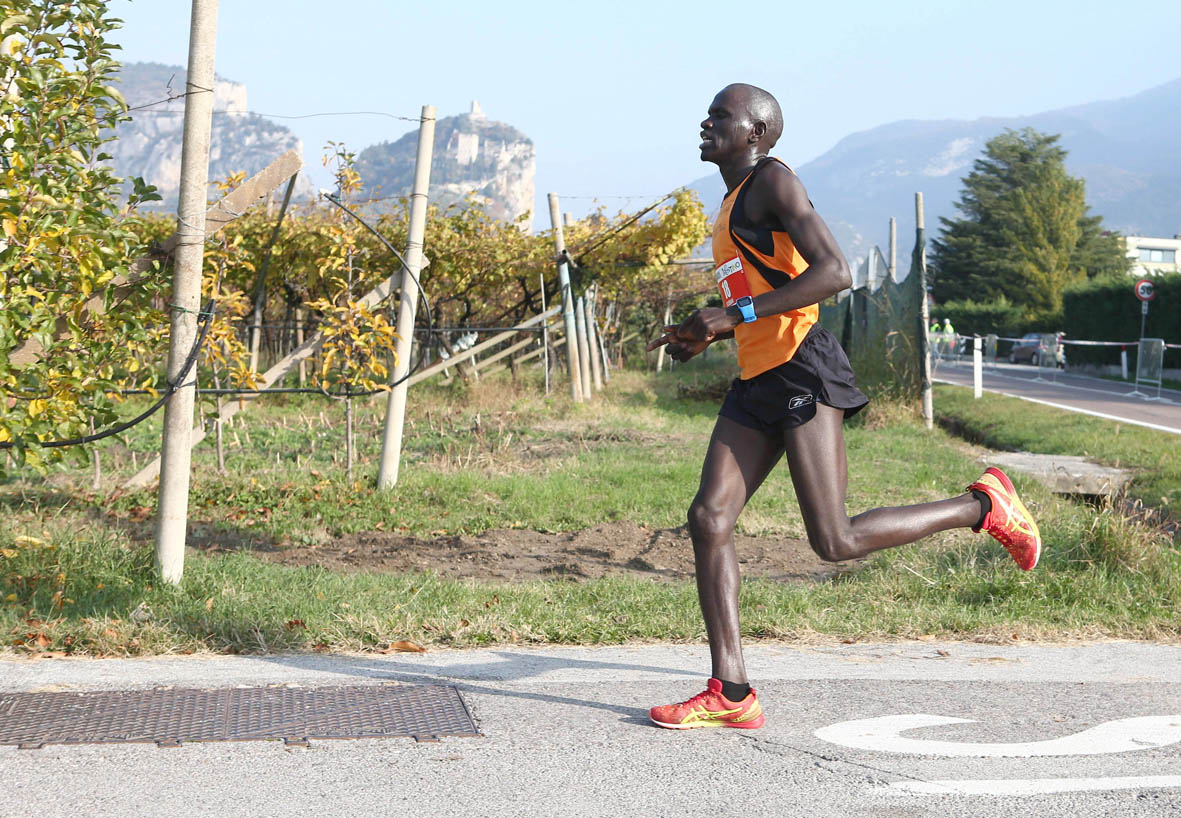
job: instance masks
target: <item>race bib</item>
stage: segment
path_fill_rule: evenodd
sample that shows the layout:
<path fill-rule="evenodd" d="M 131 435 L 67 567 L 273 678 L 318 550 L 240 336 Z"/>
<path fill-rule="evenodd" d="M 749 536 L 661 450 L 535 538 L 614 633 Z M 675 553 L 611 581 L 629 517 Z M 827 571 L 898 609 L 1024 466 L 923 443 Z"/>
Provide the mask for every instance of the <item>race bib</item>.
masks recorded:
<path fill-rule="evenodd" d="M 740 257 L 736 257 L 718 266 L 715 271 L 716 279 L 724 307 L 732 306 L 742 296 L 750 296 L 751 292 L 746 275 L 743 269 Z"/>

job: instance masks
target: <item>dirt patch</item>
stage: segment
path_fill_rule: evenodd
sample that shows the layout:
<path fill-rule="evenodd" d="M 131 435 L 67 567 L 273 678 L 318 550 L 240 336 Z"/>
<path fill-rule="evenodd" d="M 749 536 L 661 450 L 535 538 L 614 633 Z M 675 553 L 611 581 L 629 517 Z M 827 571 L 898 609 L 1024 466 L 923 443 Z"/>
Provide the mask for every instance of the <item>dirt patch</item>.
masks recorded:
<path fill-rule="evenodd" d="M 284 564 L 300 566 L 317 565 L 333 571 L 397 573 L 428 570 L 446 577 L 509 581 L 548 579 L 583 580 L 607 577 L 640 577 L 658 580 L 681 580 L 693 577 L 692 547 L 686 529 L 651 529 L 629 522 L 614 522 L 575 532 L 549 533 L 521 530 L 491 530 L 475 536 L 456 535 L 425 539 L 374 531 L 351 534 L 321 545 L 288 547 L 258 552 L 259 557 Z M 852 563 L 831 564 L 822 562 L 804 541 L 786 538 L 736 536 L 736 547 L 743 576 L 790 582 L 814 581 L 848 571 Z"/>

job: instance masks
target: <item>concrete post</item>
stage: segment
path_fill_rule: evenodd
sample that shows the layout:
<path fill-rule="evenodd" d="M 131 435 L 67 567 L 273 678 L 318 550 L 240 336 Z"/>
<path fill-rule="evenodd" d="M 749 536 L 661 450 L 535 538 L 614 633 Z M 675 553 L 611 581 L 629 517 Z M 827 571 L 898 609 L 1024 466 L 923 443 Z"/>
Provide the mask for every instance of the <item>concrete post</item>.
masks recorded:
<path fill-rule="evenodd" d="M 974 398 L 978 399 L 982 397 L 982 365 L 983 361 L 982 346 L 982 340 L 980 336 L 975 336 L 973 342 L 973 386 Z"/>
<path fill-rule="evenodd" d="M 589 400 L 593 394 L 591 384 L 589 349 L 585 316 L 585 297 L 577 297 L 575 305 L 575 318 L 577 338 L 577 353 L 580 365 L 580 383 L 584 400 Z"/>
<path fill-rule="evenodd" d="M 192 0 L 181 168 L 169 352 L 167 372 L 169 381 L 175 383 L 196 339 L 201 290 L 211 125 L 214 97 L 214 70 L 218 0 Z M 183 573 L 191 460 L 191 434 L 196 387 L 195 372 L 190 372 L 187 383 L 180 386 L 169 398 L 165 406 L 156 528 L 155 564 L 165 582 L 179 584 Z"/>
<path fill-rule="evenodd" d="M 296 324 L 295 331 L 297 348 L 302 347 L 305 341 L 304 313 L 302 307 L 297 307 L 294 312 Z M 298 383 L 300 388 L 304 387 L 306 383 L 306 371 L 305 360 L 301 359 L 298 366 Z"/>
<path fill-rule="evenodd" d="M 590 367 L 595 391 L 600 392 L 603 388 L 603 377 L 597 327 L 594 317 L 594 308 L 597 292 L 596 287 L 591 287 L 587 292 L 584 298 L 586 334 Z"/>
<path fill-rule="evenodd" d="M 921 377 L 922 415 L 927 429 L 933 429 L 933 393 L 931 379 L 931 352 L 928 340 L 930 321 L 927 288 L 923 194 L 918 191 L 915 195 L 916 219 L 916 232 L 915 259 L 920 277 L 920 320 L 919 335 L 921 355 Z"/>
<path fill-rule="evenodd" d="M 434 106 L 424 105 L 421 115 L 405 257 L 406 263 L 402 276 L 397 324 L 398 337 L 395 347 L 397 362 L 394 367 L 393 380 L 396 384 L 389 394 L 378 480 L 378 489 L 389 489 L 397 483 L 408 385 L 406 378 L 411 362 L 415 320 L 419 291 L 417 280 L 423 266 L 423 249 L 436 114 Z"/>
<path fill-rule="evenodd" d="M 662 324 L 659 331 L 664 332 L 664 327 L 670 325 L 672 314 L 672 294 L 670 286 L 668 295 L 666 299 L 666 307 L 662 317 Z M 658 348 L 656 366 L 656 372 L 660 374 L 663 370 L 666 353 L 666 346 L 662 345 Z"/>
<path fill-rule="evenodd" d="M 571 388 L 571 398 L 575 403 L 583 400 L 582 380 L 578 349 L 574 299 L 572 294 L 567 263 L 562 259 L 566 250 L 558 197 L 556 193 L 549 193 L 548 198 L 551 222 L 554 232 L 555 257 L 559 259 L 557 266 L 563 305 L 563 314 Z"/>
<path fill-rule="evenodd" d="M 542 360 L 544 373 L 545 395 L 550 394 L 550 374 L 548 321 L 542 324 Z M 542 313 L 546 312 L 546 304 L 545 283 L 543 273 L 539 273 L 540 283 L 540 294 Z"/>
<path fill-rule="evenodd" d="M 898 279 L 897 274 L 897 225 L 895 217 L 891 217 L 889 223 L 889 273 L 891 280 L 897 283 Z"/>

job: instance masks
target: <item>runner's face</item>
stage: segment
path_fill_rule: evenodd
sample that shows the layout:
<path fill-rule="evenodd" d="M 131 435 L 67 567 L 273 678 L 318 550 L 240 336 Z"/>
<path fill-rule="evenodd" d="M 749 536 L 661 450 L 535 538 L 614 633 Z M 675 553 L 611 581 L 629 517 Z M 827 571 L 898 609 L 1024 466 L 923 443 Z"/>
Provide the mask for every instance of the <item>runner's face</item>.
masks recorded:
<path fill-rule="evenodd" d="M 722 164 L 731 159 L 739 158 L 746 150 L 753 123 L 745 105 L 736 96 L 734 92 L 723 91 L 715 97 L 708 110 L 707 118 L 701 122 L 701 143 L 699 147 L 701 160 Z"/>

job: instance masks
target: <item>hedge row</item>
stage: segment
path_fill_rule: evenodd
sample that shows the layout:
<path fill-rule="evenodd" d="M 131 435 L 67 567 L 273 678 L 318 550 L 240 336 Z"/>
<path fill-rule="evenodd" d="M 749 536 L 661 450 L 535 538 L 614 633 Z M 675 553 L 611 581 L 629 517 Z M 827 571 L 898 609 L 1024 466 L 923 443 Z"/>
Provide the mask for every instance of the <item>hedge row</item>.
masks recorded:
<path fill-rule="evenodd" d="M 1064 292 L 1063 330 L 1068 339 L 1083 340 L 1136 341 L 1141 335 L 1141 303 L 1134 294 L 1135 277 L 1122 276 L 1096 278 L 1073 286 Z M 1162 338 L 1168 343 L 1181 344 L 1181 274 L 1154 277 L 1155 299 L 1151 301 L 1145 327 L 1145 337 Z M 1118 348 L 1092 348 L 1069 346 L 1068 351 L 1070 363 L 1118 363 Z M 1168 368 L 1181 367 L 1181 350 L 1166 349 L 1164 365 Z M 1129 366 L 1135 365 L 1135 347 L 1129 347 Z"/>
<path fill-rule="evenodd" d="M 995 302 L 984 303 L 967 300 L 949 301 L 936 307 L 931 312 L 931 319 L 942 327 L 945 321 L 950 320 L 956 332 L 962 335 L 985 335 L 994 333 L 1000 336 L 1016 337 L 1028 331 L 1051 331 L 1047 328 L 1031 326 L 1030 320 L 1024 317 L 1022 309 L 1018 306 L 1010 303 L 1003 298 Z"/>
<path fill-rule="evenodd" d="M 1068 288 L 1063 295 L 1063 315 L 1056 320 L 1032 319 L 1026 316 L 1021 307 L 1001 299 L 996 302 L 950 301 L 934 308 L 930 316 L 941 323 L 949 318 L 958 334 L 966 335 L 994 333 L 1003 337 L 1018 337 L 1027 332 L 1064 332 L 1067 340 L 1124 341 L 1134 342 L 1140 337 L 1141 303 L 1134 294 L 1135 277 L 1116 276 L 1091 279 Z M 1181 274 L 1157 276 L 1153 279 L 1156 295 L 1150 306 L 1145 329 L 1146 337 L 1164 338 L 1167 343 L 1181 344 Z M 1067 345 L 1069 363 L 1119 364 L 1119 347 L 1087 347 Z M 1181 350 L 1168 349 L 1165 355 L 1165 368 L 1181 368 Z M 1135 368 L 1135 345 L 1128 348 L 1130 367 Z M 1000 348 L 1002 356 L 1008 350 L 1008 345 L 1002 341 Z"/>

